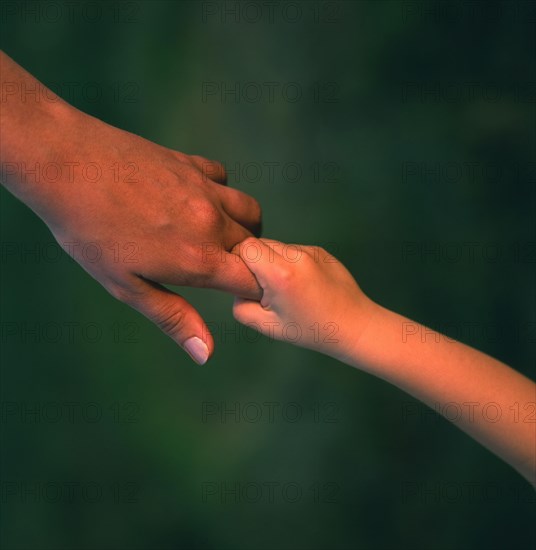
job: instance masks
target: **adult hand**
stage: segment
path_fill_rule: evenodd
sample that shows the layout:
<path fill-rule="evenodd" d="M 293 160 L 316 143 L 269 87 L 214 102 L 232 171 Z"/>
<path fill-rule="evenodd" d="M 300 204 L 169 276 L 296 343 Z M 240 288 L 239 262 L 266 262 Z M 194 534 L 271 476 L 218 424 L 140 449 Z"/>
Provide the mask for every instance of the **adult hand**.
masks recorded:
<path fill-rule="evenodd" d="M 183 298 L 167 289 L 164 284 L 215 288 L 247 298 L 260 299 L 261 292 L 253 276 L 239 257 L 229 252 L 236 244 L 249 236 L 260 232 L 261 210 L 254 198 L 225 186 L 226 174 L 221 164 L 195 156 L 189 156 L 157 145 L 140 137 L 113 127 L 74 109 L 48 91 L 34 104 L 23 103 L 16 93 L 6 97 L 2 110 L 1 131 L 3 172 L 6 186 L 44 220 L 61 246 L 115 297 L 141 312 L 186 350 L 199 363 L 203 364 L 214 351 L 214 341 L 199 313 Z M 15 82 L 27 86 L 43 86 L 3 53 L 0 58 L 3 82 Z"/>

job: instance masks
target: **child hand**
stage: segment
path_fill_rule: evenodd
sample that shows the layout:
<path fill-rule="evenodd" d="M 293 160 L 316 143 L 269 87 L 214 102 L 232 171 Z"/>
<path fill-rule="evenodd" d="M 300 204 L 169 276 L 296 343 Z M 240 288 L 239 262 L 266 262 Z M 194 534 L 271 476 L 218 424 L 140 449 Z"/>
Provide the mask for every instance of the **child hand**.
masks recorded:
<path fill-rule="evenodd" d="M 321 247 L 298 245 L 288 245 L 275 240 L 248 238 L 236 246 L 233 251 L 239 255 L 254 275 L 263 291 L 261 302 L 235 297 L 233 312 L 236 320 L 257 330 L 267 336 L 321 352 L 343 360 L 351 354 L 361 333 L 378 306 L 366 297 L 346 268 Z"/>

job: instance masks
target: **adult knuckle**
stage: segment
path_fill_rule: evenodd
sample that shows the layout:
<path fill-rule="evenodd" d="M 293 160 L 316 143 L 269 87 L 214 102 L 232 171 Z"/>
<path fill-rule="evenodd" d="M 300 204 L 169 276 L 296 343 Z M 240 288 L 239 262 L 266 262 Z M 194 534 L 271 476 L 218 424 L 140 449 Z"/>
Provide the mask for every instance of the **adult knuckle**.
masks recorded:
<path fill-rule="evenodd" d="M 202 158 L 202 160 L 204 163 L 205 170 L 212 172 L 214 175 L 223 176 L 227 173 L 223 164 L 223 163 L 217 160 L 211 160 Z"/>
<path fill-rule="evenodd" d="M 254 220 L 258 223 L 260 223 L 262 219 L 262 209 L 260 204 L 258 200 L 252 197 L 250 197 L 250 204 L 249 209 Z"/>
<path fill-rule="evenodd" d="M 159 312 L 154 315 L 152 319 L 161 330 L 167 334 L 173 335 L 181 332 L 185 324 L 185 312 L 182 310 L 175 307 L 164 307 Z"/>
<path fill-rule="evenodd" d="M 175 158 L 179 160 L 181 162 L 185 163 L 189 162 L 188 155 L 180 151 L 172 150 L 171 150 Z"/>
<path fill-rule="evenodd" d="M 190 159 L 184 159 L 183 161 L 179 161 L 175 166 L 175 173 L 179 180 L 180 181 L 187 182 L 196 186 L 200 186 L 207 180 L 202 175 L 199 169 L 192 163 Z"/>
<path fill-rule="evenodd" d="M 221 228 L 223 225 L 224 221 L 222 213 L 218 208 L 215 203 L 208 198 L 204 197 L 193 197 L 188 202 L 188 209 L 192 212 L 194 221 L 204 228 L 209 230 Z"/>
<path fill-rule="evenodd" d="M 191 162 L 198 171 L 205 172 L 211 172 L 213 163 L 205 157 L 198 155 L 191 155 L 190 158 Z"/>
<path fill-rule="evenodd" d="M 194 155 L 196 154 L 192 155 L 189 155 L 189 157 L 192 163 L 199 165 L 203 165 L 206 161 L 207 163 L 207 159 L 199 155 Z"/>

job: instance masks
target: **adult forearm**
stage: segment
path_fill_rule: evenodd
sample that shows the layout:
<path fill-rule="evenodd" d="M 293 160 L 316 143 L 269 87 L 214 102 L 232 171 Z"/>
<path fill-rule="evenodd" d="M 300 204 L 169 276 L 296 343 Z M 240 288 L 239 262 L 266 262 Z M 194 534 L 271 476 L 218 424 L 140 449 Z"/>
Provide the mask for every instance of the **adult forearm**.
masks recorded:
<path fill-rule="evenodd" d="M 52 188 L 57 179 L 54 170 L 54 165 L 65 170 L 73 159 L 68 151 L 74 150 L 73 136 L 78 134 L 72 130 L 80 124 L 83 114 L 69 105 L 42 84 L 4 53 L 0 51 L 0 78 L 2 91 L 0 117 L 0 158 L 2 165 L 2 182 L 14 195 L 40 214 L 43 206 L 57 190 Z"/>

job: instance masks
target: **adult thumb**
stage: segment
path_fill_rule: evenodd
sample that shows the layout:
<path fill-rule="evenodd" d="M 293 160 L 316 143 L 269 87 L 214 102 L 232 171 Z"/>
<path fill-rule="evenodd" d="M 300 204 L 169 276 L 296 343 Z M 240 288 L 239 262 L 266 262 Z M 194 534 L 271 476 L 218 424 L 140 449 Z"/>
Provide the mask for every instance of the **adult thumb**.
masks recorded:
<path fill-rule="evenodd" d="M 128 301 L 128 304 L 148 318 L 188 353 L 196 363 L 203 365 L 214 352 L 214 343 L 213 338 L 207 326 L 198 312 L 181 296 L 156 283 L 145 281 L 143 286 L 133 299 Z"/>

